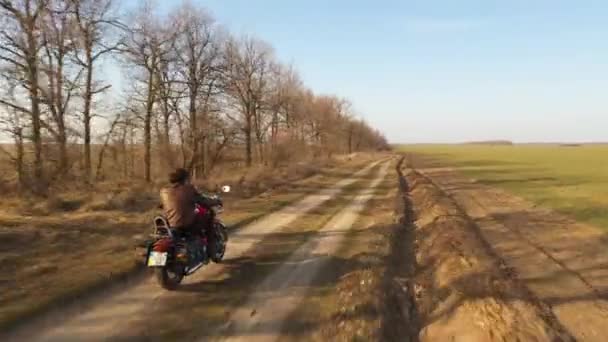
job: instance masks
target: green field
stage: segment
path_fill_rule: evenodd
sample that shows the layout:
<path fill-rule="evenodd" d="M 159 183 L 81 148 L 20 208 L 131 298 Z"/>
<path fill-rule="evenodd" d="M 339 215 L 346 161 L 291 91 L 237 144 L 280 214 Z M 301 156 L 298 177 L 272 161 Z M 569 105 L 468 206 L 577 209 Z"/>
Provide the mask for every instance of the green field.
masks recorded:
<path fill-rule="evenodd" d="M 480 182 L 505 189 L 543 206 L 555 209 L 580 221 L 593 224 L 608 230 L 608 145 L 593 145 L 572 147 L 553 145 L 516 145 L 512 146 L 470 145 L 408 145 L 400 147 L 401 151 L 414 152 L 433 157 L 443 165 L 456 167 L 469 176 Z"/>

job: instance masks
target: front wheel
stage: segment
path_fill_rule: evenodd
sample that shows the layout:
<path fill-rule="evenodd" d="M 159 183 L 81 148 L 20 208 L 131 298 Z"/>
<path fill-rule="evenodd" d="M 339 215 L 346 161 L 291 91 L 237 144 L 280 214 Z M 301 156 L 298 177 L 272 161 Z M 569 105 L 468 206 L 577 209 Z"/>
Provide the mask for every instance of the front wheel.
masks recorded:
<path fill-rule="evenodd" d="M 179 285 L 183 279 L 184 275 L 184 270 L 180 267 L 176 265 L 166 265 L 168 266 L 160 267 L 155 269 L 155 276 L 160 286 L 167 290 L 171 291 L 176 289 Z"/>
<path fill-rule="evenodd" d="M 226 228 L 221 222 L 216 222 L 214 225 L 214 230 L 215 240 L 209 251 L 210 253 L 211 260 L 216 263 L 220 263 L 224 256 L 226 249 L 226 245 L 228 238 Z"/>

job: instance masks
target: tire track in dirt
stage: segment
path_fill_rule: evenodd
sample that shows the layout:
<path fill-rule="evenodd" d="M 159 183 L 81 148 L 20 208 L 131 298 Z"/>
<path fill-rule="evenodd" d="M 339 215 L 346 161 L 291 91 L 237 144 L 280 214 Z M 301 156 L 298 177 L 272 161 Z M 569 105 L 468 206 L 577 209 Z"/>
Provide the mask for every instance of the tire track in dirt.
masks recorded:
<path fill-rule="evenodd" d="M 563 262 L 554 256 L 544 248 L 533 241 L 527 237 L 518 229 L 512 227 L 506 226 L 504 227 L 510 231 L 519 238 L 527 243 L 532 247 L 565 270 L 568 273 L 577 278 L 581 282 L 588 287 L 589 290 L 596 294 L 598 298 L 604 297 L 605 299 L 607 294 L 602 295 L 598 289 L 594 287 L 592 283 L 586 279 L 584 277 L 582 274 L 570 268 Z"/>
<path fill-rule="evenodd" d="M 217 334 L 216 340 L 227 341 L 274 341 L 280 339 L 283 328 L 289 324 L 288 319 L 306 295 L 311 283 L 327 263 L 327 258 L 339 248 L 341 242 L 358 218 L 365 205 L 373 196 L 374 189 L 386 178 L 390 163 L 385 163 L 376 177 L 367 188 L 363 190 L 343 209 L 338 213 L 312 238 L 297 249 L 291 256 L 260 284 L 255 289 L 243 305 L 236 309 L 230 316 L 227 323 Z M 270 290 L 275 294 L 270 298 L 266 295 Z"/>
<path fill-rule="evenodd" d="M 3 341 L 94 341 L 120 339 L 124 336 L 128 336 L 130 328 L 146 321 L 148 309 L 167 297 L 179 296 L 179 293 L 168 292 L 160 288 L 153 279 L 149 278 L 141 283 L 118 292 L 101 300 L 77 313 L 63 318 L 57 317 L 41 322 L 33 322 L 33 325 L 27 325 L 8 336 L 1 336 Z M 340 194 L 344 188 L 354 183 L 362 176 L 367 174 L 382 161 L 376 161 L 356 173 L 351 177 L 341 180 L 331 187 L 308 196 L 296 203 L 271 214 L 247 226 L 242 228 L 231 237 L 226 256 L 227 260 L 241 257 L 265 234 L 269 234 L 279 230 L 293 222 L 303 215 L 311 211 Z M 185 284 L 200 281 L 210 276 L 220 274 L 223 268 L 222 264 L 213 264 L 206 267 L 184 281 Z M 137 335 L 130 337 L 137 340 Z"/>
<path fill-rule="evenodd" d="M 355 224 L 356 228 L 351 231 L 336 254 L 343 262 L 334 262 L 334 267 L 328 267 L 321 278 L 332 277 L 331 289 L 327 288 L 309 297 L 291 317 L 297 319 L 302 313 L 310 315 L 317 313 L 316 318 L 308 318 L 307 323 L 315 328 L 292 332 L 287 340 L 306 341 L 418 341 L 419 323 L 415 299 L 413 277 L 416 270 L 412 205 L 407 182 L 402 173 L 403 156 L 396 165 L 396 178 L 389 177 L 382 182 L 375 195 L 368 203 Z"/>
<path fill-rule="evenodd" d="M 468 181 L 450 169 L 422 170 L 431 181 L 459 204 L 464 212 L 469 215 L 488 244 L 509 268 L 511 275 L 526 286 L 539 303 L 551 310 L 554 316 L 573 337 L 581 341 L 606 341 L 605 326 L 608 321 L 608 303 L 606 299 L 608 284 L 608 270 L 606 263 L 608 256 L 605 246 L 601 248 L 605 235 L 597 230 L 578 224 L 549 211 L 535 209 L 524 201 L 499 190 Z"/>

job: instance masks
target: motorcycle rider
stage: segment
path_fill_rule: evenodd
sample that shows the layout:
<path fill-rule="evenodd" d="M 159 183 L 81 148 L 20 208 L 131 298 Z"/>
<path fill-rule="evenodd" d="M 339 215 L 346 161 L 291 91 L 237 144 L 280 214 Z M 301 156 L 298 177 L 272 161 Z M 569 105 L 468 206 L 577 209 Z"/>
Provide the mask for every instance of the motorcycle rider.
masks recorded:
<path fill-rule="evenodd" d="M 189 172 L 185 169 L 179 168 L 169 174 L 169 185 L 160 190 L 161 207 L 168 222 L 171 228 L 187 236 L 198 236 L 205 235 L 207 238 L 207 248 L 208 256 L 214 255 L 216 247 L 215 235 L 212 228 L 212 222 L 200 218 L 195 212 L 195 205 L 198 204 L 208 209 L 217 204 L 217 200 L 201 194 L 196 189 L 191 183 Z"/>

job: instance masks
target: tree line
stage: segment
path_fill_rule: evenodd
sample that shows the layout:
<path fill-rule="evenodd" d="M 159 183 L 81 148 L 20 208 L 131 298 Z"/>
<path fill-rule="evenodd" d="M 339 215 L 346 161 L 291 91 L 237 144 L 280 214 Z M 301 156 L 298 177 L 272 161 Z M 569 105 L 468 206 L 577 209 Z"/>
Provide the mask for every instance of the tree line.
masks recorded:
<path fill-rule="evenodd" d="M 1 150 L 15 172 L 15 183 L 24 188 L 43 193 L 56 183 L 70 179 L 89 185 L 107 179 L 142 179 L 148 182 L 167 170 L 179 166 L 187 167 L 198 177 L 206 177 L 213 169 L 229 163 L 246 167 L 261 163 L 270 167 L 304 157 L 325 157 L 333 154 L 387 148 L 387 143 L 382 134 L 354 115 L 354 111 L 348 100 L 332 95 L 317 94 L 303 84 L 295 69 L 278 61 L 270 44 L 253 36 L 232 36 L 203 8 L 186 1 L 162 15 L 149 1 L 140 1 L 135 8 L 125 10 L 112 0 L 0 0 L 0 127 L 3 139 Z M 117 75 L 108 75 L 108 70 L 121 70 Z"/>

